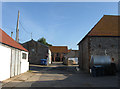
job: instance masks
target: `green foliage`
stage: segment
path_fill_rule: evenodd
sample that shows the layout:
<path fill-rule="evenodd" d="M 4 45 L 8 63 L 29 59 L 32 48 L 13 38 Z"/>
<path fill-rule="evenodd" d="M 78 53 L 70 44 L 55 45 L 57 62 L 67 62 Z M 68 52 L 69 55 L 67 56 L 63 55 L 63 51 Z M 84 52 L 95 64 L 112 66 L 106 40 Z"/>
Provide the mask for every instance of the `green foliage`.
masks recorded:
<path fill-rule="evenodd" d="M 43 37 L 39 39 L 38 38 L 38 42 L 39 42 L 43 44 L 48 46 L 52 46 L 52 45 L 47 43 L 45 38 Z"/>
<path fill-rule="evenodd" d="M 50 44 L 46 43 L 47 46 L 52 46 L 52 44 Z"/>
<path fill-rule="evenodd" d="M 39 39 L 38 42 L 43 43 L 41 44 L 46 44 L 46 39 L 43 37 Z"/>

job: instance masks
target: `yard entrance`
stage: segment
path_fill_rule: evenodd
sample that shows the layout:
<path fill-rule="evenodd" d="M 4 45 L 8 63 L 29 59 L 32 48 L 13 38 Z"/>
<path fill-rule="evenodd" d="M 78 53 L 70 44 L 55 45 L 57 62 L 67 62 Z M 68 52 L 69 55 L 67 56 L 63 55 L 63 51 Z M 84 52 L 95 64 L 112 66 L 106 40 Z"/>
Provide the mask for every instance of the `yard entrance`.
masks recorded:
<path fill-rule="evenodd" d="M 118 85 L 117 76 L 109 76 L 93 77 L 89 75 L 91 74 L 88 74 L 82 71 L 77 71 L 76 67 L 78 67 L 78 65 L 74 65 L 66 66 L 68 65 L 63 65 L 62 62 L 53 62 L 53 64 L 47 67 L 48 66 L 30 66 L 30 68 L 32 68 L 33 73 L 37 74 L 41 74 L 39 78 L 39 81 L 34 82 L 31 86 L 34 87 L 61 87 L 116 87 Z"/>
<path fill-rule="evenodd" d="M 53 64 L 48 66 L 34 65 L 30 65 L 30 71 L 22 75 L 18 78 L 17 78 L 10 82 L 5 84 L 5 80 L 4 83 L 4 87 L 15 87 L 12 89 L 16 89 L 15 88 L 23 86 L 24 87 L 29 87 L 29 89 L 34 89 L 34 87 L 117 87 L 118 85 L 118 77 L 116 76 L 105 76 L 97 77 L 93 77 L 88 74 L 81 71 L 77 71 L 76 69 L 77 65 L 67 66 L 62 64 L 62 62 L 53 62 Z M 23 81 L 20 80 L 25 80 Z"/>

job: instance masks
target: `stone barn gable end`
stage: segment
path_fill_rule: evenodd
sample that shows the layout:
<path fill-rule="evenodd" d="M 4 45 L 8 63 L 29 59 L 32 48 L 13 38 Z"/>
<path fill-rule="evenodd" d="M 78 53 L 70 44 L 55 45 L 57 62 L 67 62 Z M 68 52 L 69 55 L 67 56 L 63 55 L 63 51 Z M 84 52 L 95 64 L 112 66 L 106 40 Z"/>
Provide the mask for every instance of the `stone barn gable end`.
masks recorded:
<path fill-rule="evenodd" d="M 106 54 L 111 56 L 111 57 L 115 59 L 114 63 L 115 62 L 118 66 L 118 48 L 119 46 L 118 41 L 120 38 L 119 29 L 118 31 L 119 26 L 120 16 L 108 15 L 104 15 L 100 20 L 88 33 L 78 44 L 79 48 L 79 67 L 80 65 L 81 69 L 88 70 L 89 68 L 89 64 L 91 56 L 92 55 L 105 55 L 105 50 L 106 52 Z"/>

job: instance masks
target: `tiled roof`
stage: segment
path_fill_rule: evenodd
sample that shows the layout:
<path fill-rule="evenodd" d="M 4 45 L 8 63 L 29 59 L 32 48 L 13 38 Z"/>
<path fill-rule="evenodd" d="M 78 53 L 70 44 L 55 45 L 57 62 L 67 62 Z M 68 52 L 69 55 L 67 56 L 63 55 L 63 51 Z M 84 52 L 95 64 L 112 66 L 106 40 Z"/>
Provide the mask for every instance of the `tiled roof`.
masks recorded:
<path fill-rule="evenodd" d="M 29 52 L 28 51 L 28 50 L 23 47 L 23 46 L 18 43 L 8 35 L 0 28 L 0 42 L 6 45 L 16 48 L 21 50 Z"/>
<path fill-rule="evenodd" d="M 71 49 L 67 51 L 69 52 L 73 51 L 71 50 Z"/>
<path fill-rule="evenodd" d="M 67 46 L 50 46 L 50 50 L 54 53 L 68 53 L 68 50 Z"/>
<path fill-rule="evenodd" d="M 104 15 L 101 19 L 92 29 L 87 35 L 90 36 L 120 36 L 120 34 L 118 34 L 118 20 L 120 20 L 120 16 L 105 15 Z"/>
<path fill-rule="evenodd" d="M 79 44 L 88 36 L 115 36 L 113 37 L 118 36 L 120 36 L 120 33 L 118 32 L 119 30 L 118 31 L 119 25 L 118 25 L 120 22 L 119 23 L 120 19 L 120 16 L 106 15 L 104 15 L 100 20 L 87 34 L 78 44 Z"/>

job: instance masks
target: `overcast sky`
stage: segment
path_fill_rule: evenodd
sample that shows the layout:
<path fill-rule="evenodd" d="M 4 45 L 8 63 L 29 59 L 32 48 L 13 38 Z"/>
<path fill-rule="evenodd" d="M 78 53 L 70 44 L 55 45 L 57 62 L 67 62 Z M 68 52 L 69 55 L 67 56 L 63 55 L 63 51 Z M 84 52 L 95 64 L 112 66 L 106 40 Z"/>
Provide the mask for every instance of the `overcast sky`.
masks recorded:
<path fill-rule="evenodd" d="M 2 29 L 9 35 L 10 35 L 12 30 L 14 32 L 13 37 L 15 40 L 16 28 L 17 18 L 18 10 L 20 10 L 20 23 L 19 28 L 20 32 L 19 34 L 21 43 L 31 40 L 31 33 L 33 34 L 32 37 L 34 40 L 38 40 L 39 38 L 44 37 L 47 39 L 47 42 L 53 45 L 58 46 L 67 46 L 70 48 L 74 49 L 78 49 L 77 44 L 93 27 L 103 16 L 104 15 L 117 15 L 118 13 L 118 3 L 116 2 L 110 2 L 112 3 L 106 2 L 101 3 L 99 2 L 55 2 L 57 3 L 49 2 L 38 2 L 34 3 L 24 2 L 6 2 L 2 3 Z"/>

